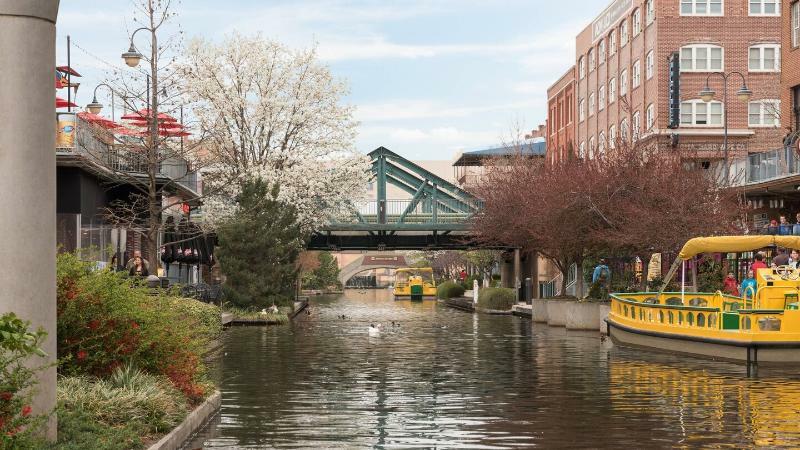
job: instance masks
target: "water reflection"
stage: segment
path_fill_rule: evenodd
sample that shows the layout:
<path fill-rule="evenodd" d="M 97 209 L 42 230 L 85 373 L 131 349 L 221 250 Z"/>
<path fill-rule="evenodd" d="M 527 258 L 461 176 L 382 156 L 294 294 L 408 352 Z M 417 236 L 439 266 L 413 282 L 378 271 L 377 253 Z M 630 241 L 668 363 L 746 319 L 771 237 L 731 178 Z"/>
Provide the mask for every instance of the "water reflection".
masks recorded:
<path fill-rule="evenodd" d="M 391 301 L 388 291 L 350 291 L 338 298 L 315 298 L 311 315 L 288 327 L 230 329 L 224 337 L 226 352 L 220 366 L 223 405 L 219 416 L 189 447 L 267 448 L 282 447 L 360 448 L 433 447 L 506 448 L 535 445 L 546 447 L 730 446 L 743 447 L 755 445 L 797 447 L 800 443 L 800 380 L 792 373 L 774 372 L 755 380 L 746 378 L 741 366 L 612 348 L 595 333 L 578 333 L 536 325 L 517 317 L 473 315 L 445 308 L 433 302 Z M 382 321 L 386 330 L 377 338 L 367 337 L 368 325 Z"/>

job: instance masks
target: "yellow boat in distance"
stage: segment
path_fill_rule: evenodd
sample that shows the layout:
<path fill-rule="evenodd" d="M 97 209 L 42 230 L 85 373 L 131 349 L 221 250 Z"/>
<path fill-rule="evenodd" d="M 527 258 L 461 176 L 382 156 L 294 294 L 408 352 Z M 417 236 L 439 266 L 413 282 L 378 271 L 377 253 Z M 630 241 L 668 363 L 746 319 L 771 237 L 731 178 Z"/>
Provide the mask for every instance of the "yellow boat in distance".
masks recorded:
<path fill-rule="evenodd" d="M 685 274 L 685 261 L 701 253 L 747 252 L 773 246 L 800 250 L 800 236 L 722 236 L 691 239 L 686 243 L 665 278 L 664 284 L 658 293 L 611 293 L 611 308 L 607 320 L 609 334 L 615 344 L 736 361 L 745 361 L 749 364 L 764 363 L 800 364 L 800 270 L 787 266 L 759 269 L 756 275 L 757 287 L 754 293 L 750 290 L 741 297 L 732 296 L 721 293 L 663 292 L 679 267 L 683 266 Z"/>
<path fill-rule="evenodd" d="M 422 300 L 425 298 L 435 298 L 437 294 L 435 281 L 433 275 L 433 268 L 398 268 L 395 273 L 395 280 L 393 293 L 395 300 L 400 300 L 408 298 L 412 300 Z"/>

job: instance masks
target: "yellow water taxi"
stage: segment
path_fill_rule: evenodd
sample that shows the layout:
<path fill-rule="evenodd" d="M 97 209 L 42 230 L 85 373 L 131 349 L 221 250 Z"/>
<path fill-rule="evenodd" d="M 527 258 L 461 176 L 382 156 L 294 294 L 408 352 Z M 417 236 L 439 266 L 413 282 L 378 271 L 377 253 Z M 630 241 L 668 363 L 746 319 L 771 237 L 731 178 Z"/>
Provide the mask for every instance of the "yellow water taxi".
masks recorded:
<path fill-rule="evenodd" d="M 393 292 L 395 299 L 402 299 L 409 298 L 412 300 L 421 300 L 426 297 L 431 298 L 436 298 L 436 286 L 432 268 L 401 268 L 396 270 L 395 275 L 395 282 Z"/>
<path fill-rule="evenodd" d="M 759 269 L 756 275 L 757 287 L 753 293 L 752 288 L 740 298 L 719 292 L 711 293 L 684 292 L 683 285 L 681 292 L 663 292 L 680 266 L 685 271 L 685 261 L 701 253 L 747 252 L 773 246 L 800 250 L 800 236 L 722 236 L 691 239 L 686 243 L 667 275 L 660 292 L 612 294 L 610 311 L 607 319 L 609 335 L 616 344 L 657 349 L 673 352 L 751 363 L 800 363 L 800 312 L 798 298 L 800 291 L 800 270 L 787 266 Z"/>

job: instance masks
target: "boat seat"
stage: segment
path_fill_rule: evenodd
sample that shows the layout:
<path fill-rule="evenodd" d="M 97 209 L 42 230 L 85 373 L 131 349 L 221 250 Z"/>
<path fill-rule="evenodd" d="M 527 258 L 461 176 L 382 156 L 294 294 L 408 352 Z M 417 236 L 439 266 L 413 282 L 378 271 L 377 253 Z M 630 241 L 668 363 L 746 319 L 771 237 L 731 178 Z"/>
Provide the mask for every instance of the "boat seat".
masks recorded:
<path fill-rule="evenodd" d="M 671 297 L 667 299 L 666 300 L 665 304 L 667 305 L 678 306 L 683 306 L 683 303 L 680 297 Z"/>
<path fill-rule="evenodd" d="M 761 331 L 780 331 L 781 324 L 781 320 L 776 318 L 770 317 L 766 317 L 758 320 L 758 326 Z"/>
<path fill-rule="evenodd" d="M 729 308 L 725 309 L 728 311 L 738 311 L 741 307 L 740 303 L 738 302 L 726 302 L 723 304 Z"/>
<path fill-rule="evenodd" d="M 690 306 L 699 307 L 706 307 L 708 306 L 708 302 L 706 299 L 698 297 L 697 297 L 690 299 L 689 304 Z"/>
<path fill-rule="evenodd" d="M 659 303 L 656 297 L 648 297 L 644 299 L 642 303 L 649 304 L 659 304 Z"/>

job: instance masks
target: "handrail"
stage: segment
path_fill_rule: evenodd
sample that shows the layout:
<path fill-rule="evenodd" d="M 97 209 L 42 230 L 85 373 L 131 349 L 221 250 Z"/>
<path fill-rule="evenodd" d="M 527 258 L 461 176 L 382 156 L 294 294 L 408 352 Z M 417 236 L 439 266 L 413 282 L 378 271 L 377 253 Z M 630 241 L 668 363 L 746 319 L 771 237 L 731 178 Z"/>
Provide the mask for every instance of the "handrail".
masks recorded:
<path fill-rule="evenodd" d="M 743 298 L 745 302 L 745 307 L 749 306 L 748 305 L 748 301 L 747 300 L 748 298 L 747 293 L 749 289 L 752 293 L 752 296 L 750 297 L 751 301 L 750 307 L 752 308 L 754 304 L 752 304 L 755 299 L 756 291 L 753 287 L 754 286 L 747 286 L 744 291 L 743 294 Z"/>

